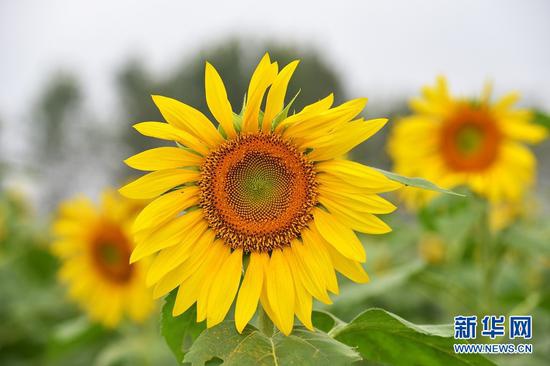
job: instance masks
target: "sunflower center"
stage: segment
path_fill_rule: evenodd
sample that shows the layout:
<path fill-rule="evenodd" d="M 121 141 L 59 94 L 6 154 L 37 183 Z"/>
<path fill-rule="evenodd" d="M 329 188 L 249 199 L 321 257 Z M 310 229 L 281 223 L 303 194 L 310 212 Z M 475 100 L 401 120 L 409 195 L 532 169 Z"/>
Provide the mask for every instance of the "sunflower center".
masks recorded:
<path fill-rule="evenodd" d="M 471 106 L 462 106 L 453 117 L 450 118 L 445 122 L 441 131 L 441 151 L 444 159 L 450 168 L 459 171 L 477 171 L 486 169 L 495 161 L 498 155 L 501 139 L 501 134 L 497 124 L 487 111 L 483 109 L 477 109 Z"/>
<path fill-rule="evenodd" d="M 242 135 L 226 142 L 207 156 L 201 170 L 201 179 L 199 183 L 201 190 L 201 206 L 210 225 L 225 242 L 233 248 L 243 248 L 246 252 L 257 251 L 268 251 L 288 245 L 292 239 L 296 238 L 311 218 L 311 210 L 317 202 L 316 184 L 314 166 L 293 145 L 272 134 L 256 133 L 257 134 Z"/>
<path fill-rule="evenodd" d="M 133 267 L 129 264 L 129 260 L 131 252 L 131 248 L 127 238 L 118 227 L 112 227 L 108 224 L 102 225 L 100 231 L 93 241 L 92 248 L 92 258 L 95 265 L 99 272 L 108 280 L 118 283 L 126 283 L 131 279 L 133 271 Z"/>

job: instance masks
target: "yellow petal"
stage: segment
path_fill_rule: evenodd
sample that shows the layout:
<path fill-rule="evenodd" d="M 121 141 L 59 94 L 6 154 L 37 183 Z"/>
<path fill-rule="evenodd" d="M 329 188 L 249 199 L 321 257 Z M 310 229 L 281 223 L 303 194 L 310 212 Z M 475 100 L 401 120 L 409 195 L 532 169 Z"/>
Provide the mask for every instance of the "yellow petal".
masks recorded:
<path fill-rule="evenodd" d="M 212 114 L 220 124 L 228 137 L 231 138 L 237 136 L 233 125 L 233 114 L 231 105 L 228 99 L 226 90 L 223 82 L 220 76 L 216 70 L 211 64 L 207 62 L 205 70 L 205 88 L 207 104 Z"/>
<path fill-rule="evenodd" d="M 548 134 L 547 129 L 542 126 L 524 122 L 514 121 L 506 121 L 503 124 L 504 129 L 504 133 L 508 136 L 514 139 L 520 140 L 532 144 L 536 144 L 547 138 Z"/>
<path fill-rule="evenodd" d="M 126 197 L 134 199 L 149 199 L 160 195 L 175 187 L 198 180 L 200 177 L 200 172 L 191 170 L 181 169 L 169 169 L 152 172 L 145 175 L 119 189 L 119 192 Z"/>
<path fill-rule="evenodd" d="M 368 121 L 358 120 L 345 124 L 339 129 L 332 133 L 323 136 L 307 143 L 307 147 L 313 148 L 312 152 L 308 154 L 309 158 L 315 161 L 319 161 L 331 159 L 341 156 L 347 153 L 353 148 L 364 141 L 369 138 L 377 132 L 387 123 L 387 119 L 377 119 Z"/>
<path fill-rule="evenodd" d="M 264 270 L 264 283 L 262 287 L 262 291 L 260 295 L 260 300 L 262 308 L 278 329 L 282 328 L 280 321 L 277 316 L 277 315 L 270 306 L 267 294 L 267 284 L 265 279 L 266 277 L 266 273 L 268 269 L 269 265 L 269 260 Z"/>
<path fill-rule="evenodd" d="M 302 111 L 299 112 L 302 113 L 317 113 L 321 111 L 327 110 L 331 107 L 334 102 L 334 96 L 331 92 L 328 96 L 316 102 L 304 107 Z"/>
<path fill-rule="evenodd" d="M 312 310 L 312 297 L 307 291 L 304 287 L 301 281 L 295 277 L 295 283 L 294 281 L 296 297 L 295 306 L 295 311 L 296 315 L 305 327 L 312 331 L 314 330 L 311 318 Z"/>
<path fill-rule="evenodd" d="M 143 135 L 160 139 L 178 142 L 189 148 L 190 148 L 203 155 L 209 154 L 209 150 L 203 142 L 194 136 L 184 131 L 178 129 L 166 123 L 158 122 L 144 122 L 133 125 L 134 128 Z"/>
<path fill-rule="evenodd" d="M 193 245 L 192 252 L 194 254 L 177 267 L 169 272 L 156 283 L 153 292 L 153 297 L 157 299 L 165 295 L 181 284 L 199 269 L 206 258 L 213 244 L 215 235 L 212 231 L 208 231 L 203 235 L 206 236 Z"/>
<path fill-rule="evenodd" d="M 332 302 L 326 291 L 326 280 L 323 274 L 323 270 L 314 253 L 311 253 L 306 246 L 306 239 L 309 239 L 308 234 L 305 229 L 302 233 L 304 240 L 304 245 L 298 240 L 293 241 L 290 249 L 284 251 L 285 257 L 293 272 L 295 279 L 300 280 L 303 285 L 308 292 L 321 301 L 326 304 L 331 304 Z"/>
<path fill-rule="evenodd" d="M 269 262 L 269 255 L 266 253 L 251 253 L 249 259 L 248 267 L 237 297 L 235 313 L 235 321 L 237 330 L 241 333 L 246 325 L 254 315 L 261 293 L 264 280 L 264 274 L 265 268 Z"/>
<path fill-rule="evenodd" d="M 258 130 L 259 124 L 259 114 L 260 108 L 265 92 L 274 80 L 277 74 L 277 67 L 276 63 L 272 64 L 268 54 L 266 53 L 258 65 L 251 78 L 247 95 L 247 101 L 243 117 L 243 124 L 242 128 L 243 132 L 254 132 Z"/>
<path fill-rule="evenodd" d="M 133 263 L 145 257 L 155 253 L 163 249 L 168 248 L 181 243 L 189 237 L 189 232 L 195 230 L 199 232 L 204 232 L 208 224 L 203 218 L 203 214 L 200 209 L 185 214 L 173 220 L 152 233 L 136 245 L 130 258 L 130 263 Z"/>
<path fill-rule="evenodd" d="M 304 240 L 304 247 L 306 255 L 306 262 L 309 257 L 309 261 L 316 263 L 316 269 L 319 275 L 323 277 L 326 289 L 335 294 L 338 294 L 338 281 L 328 254 L 324 247 L 320 245 L 320 242 L 325 241 L 314 225 L 308 230 L 302 230 L 302 237 Z"/>
<path fill-rule="evenodd" d="M 226 258 L 229 253 L 229 247 L 225 246 L 221 241 L 217 241 L 211 247 L 207 257 L 198 270 L 180 285 L 176 298 L 172 314 L 174 316 L 178 316 L 184 312 L 195 303 L 200 293 L 206 272 L 216 267 L 217 262 Z"/>
<path fill-rule="evenodd" d="M 342 255 L 328 243 L 322 242 L 322 244 L 328 252 L 335 269 L 346 277 L 355 282 L 360 283 L 365 283 L 369 282 L 369 278 L 367 274 L 364 270 L 360 263 L 347 258 Z"/>
<path fill-rule="evenodd" d="M 379 218 L 372 214 L 351 209 L 345 206 L 339 204 L 324 197 L 319 197 L 319 202 L 324 206 L 344 224 L 357 231 L 372 234 L 382 234 L 390 232 L 391 228 Z"/>
<path fill-rule="evenodd" d="M 339 179 L 336 180 L 322 176 L 325 174 L 318 174 L 319 181 L 323 181 L 323 185 L 331 186 L 334 189 L 340 190 L 346 186 L 352 185 L 358 187 L 371 193 L 378 193 L 392 191 L 403 187 L 403 185 L 389 179 L 380 172 L 372 168 L 359 163 L 347 160 L 335 159 L 316 164 L 317 171 Z"/>
<path fill-rule="evenodd" d="M 294 124 L 302 121 L 312 117 L 321 113 L 328 110 L 332 106 L 334 99 L 332 92 L 326 97 L 314 103 L 303 108 L 300 112 L 290 116 L 285 119 L 276 127 L 275 132 L 281 133 L 285 129 Z"/>
<path fill-rule="evenodd" d="M 324 276 L 327 290 L 335 294 L 339 293 L 337 278 L 333 265 L 328 252 L 324 246 L 320 243 L 326 243 L 314 225 L 310 228 L 311 234 L 311 238 L 305 242 L 306 250 L 315 254 L 316 260 L 320 267 L 320 273 Z"/>
<path fill-rule="evenodd" d="M 193 227 L 183 228 L 181 229 L 188 235 L 180 235 L 184 238 L 179 244 L 166 248 L 159 253 L 152 262 L 146 277 L 146 282 L 147 286 L 151 286 L 159 281 L 167 273 L 182 263 L 193 254 L 192 250 L 198 241 L 211 241 L 210 231 L 206 230 L 207 224 L 206 226 L 201 221 L 200 224 Z"/>
<path fill-rule="evenodd" d="M 235 297 L 239 286 L 242 270 L 242 249 L 236 249 L 222 265 L 220 270 L 213 281 L 208 300 L 207 321 L 207 327 L 211 327 L 221 322 L 225 317 Z"/>
<path fill-rule="evenodd" d="M 206 116 L 194 108 L 174 99 L 157 95 L 153 95 L 152 97 L 159 110 L 168 123 L 191 134 L 211 147 L 216 146 L 223 142 L 223 139 L 217 130 Z"/>
<path fill-rule="evenodd" d="M 493 108 L 498 111 L 496 112 L 502 113 L 507 110 L 519 101 L 520 97 L 520 94 L 516 92 L 511 92 L 505 95 L 493 105 Z"/>
<path fill-rule="evenodd" d="M 283 110 L 286 93 L 289 81 L 297 66 L 300 61 L 293 61 L 283 68 L 276 78 L 268 93 L 266 104 L 266 109 L 263 118 L 262 129 L 265 133 L 271 131 L 272 120 Z"/>
<path fill-rule="evenodd" d="M 180 148 L 172 147 L 161 147 L 144 151 L 129 158 L 123 161 L 129 166 L 135 169 L 149 171 L 177 168 L 181 167 L 198 166 L 203 162 L 203 157 Z"/>
<path fill-rule="evenodd" d="M 396 208 L 393 204 L 381 197 L 375 194 L 359 195 L 361 194 L 351 194 L 347 192 L 335 189 L 329 185 L 327 186 L 322 184 L 318 186 L 319 195 L 351 210 L 359 212 L 365 212 L 379 214 L 385 214 L 393 212 Z"/>
<path fill-rule="evenodd" d="M 318 208 L 313 210 L 314 221 L 317 229 L 324 239 L 332 245 L 347 258 L 362 262 L 366 261 L 366 255 L 363 247 L 361 243 L 358 239 L 353 230 L 343 224 L 334 216 Z"/>
<path fill-rule="evenodd" d="M 198 204 L 200 190 L 197 186 L 189 186 L 182 189 L 173 191 L 165 194 L 159 197 L 147 205 L 139 214 L 136 218 L 133 225 L 133 233 L 146 229 L 154 228 L 179 214 L 190 207 Z"/>
<path fill-rule="evenodd" d="M 197 301 L 197 314 L 196 321 L 201 322 L 207 319 L 207 311 L 209 302 L 209 298 L 211 289 L 215 282 L 217 274 L 224 271 L 224 264 L 227 260 L 226 257 L 230 256 L 230 251 L 229 246 L 224 253 L 223 257 L 218 259 L 215 263 L 211 265 L 210 269 L 204 273 L 201 287 Z"/>
<path fill-rule="evenodd" d="M 289 335 L 292 331 L 294 319 L 295 291 L 293 283 L 293 279 L 287 262 L 284 257 L 282 250 L 278 249 L 272 252 L 270 262 L 266 274 L 267 296 L 272 310 L 279 322 L 280 330 L 284 335 Z"/>
<path fill-rule="evenodd" d="M 296 117 L 292 116 L 288 119 L 297 119 L 294 123 L 287 128 L 284 134 L 294 139 L 298 139 L 301 145 L 306 144 L 317 139 L 324 139 L 329 132 L 332 133 L 347 124 L 363 110 L 367 102 L 367 98 L 357 98 L 332 109 L 315 113 L 305 113 Z"/>

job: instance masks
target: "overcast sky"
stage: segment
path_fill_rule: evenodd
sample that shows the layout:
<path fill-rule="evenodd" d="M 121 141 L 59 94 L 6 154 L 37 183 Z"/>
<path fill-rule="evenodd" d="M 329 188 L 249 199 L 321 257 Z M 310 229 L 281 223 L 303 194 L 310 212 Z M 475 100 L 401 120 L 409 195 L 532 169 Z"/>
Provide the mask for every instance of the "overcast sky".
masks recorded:
<path fill-rule="evenodd" d="M 169 70 L 182 56 L 194 52 L 227 35 L 244 35 L 298 44 L 316 45 L 344 78 L 352 96 L 368 93 L 371 103 L 415 93 L 421 85 L 432 81 L 437 73 L 448 74 L 453 89 L 462 93 L 478 94 L 484 80 L 495 80 L 497 93 L 517 88 L 539 106 L 550 109 L 550 0 L 504 0 L 347 1 L 219 1 L 215 7 L 213 1 L 158 1 L 100 0 L 90 1 L 0 0 L 0 116 L 9 131 L 21 119 L 52 71 L 66 68 L 78 74 L 84 82 L 87 104 L 107 114 L 115 108 L 113 74 L 130 55 L 142 57 L 151 69 L 159 71 Z"/>

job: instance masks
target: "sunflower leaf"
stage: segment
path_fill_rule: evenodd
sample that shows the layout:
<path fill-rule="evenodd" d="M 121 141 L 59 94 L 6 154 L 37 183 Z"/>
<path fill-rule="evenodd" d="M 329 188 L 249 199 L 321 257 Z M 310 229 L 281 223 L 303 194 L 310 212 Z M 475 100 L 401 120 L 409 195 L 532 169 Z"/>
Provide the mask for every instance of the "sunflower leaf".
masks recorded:
<path fill-rule="evenodd" d="M 550 115 L 543 112 L 539 110 L 535 110 L 534 112 L 533 121 L 534 123 L 545 127 L 550 130 Z"/>
<path fill-rule="evenodd" d="M 314 327 L 326 333 L 328 333 L 337 327 L 347 324 L 332 314 L 326 311 L 320 310 L 313 310 L 312 315 L 312 322 Z"/>
<path fill-rule="evenodd" d="M 196 323 L 196 308 L 194 305 L 184 313 L 176 317 L 172 317 L 172 311 L 176 298 L 177 290 L 173 290 L 165 299 L 165 303 L 162 309 L 161 326 L 161 332 L 166 342 L 180 364 L 185 354 L 200 334 L 205 328 L 204 323 Z"/>
<path fill-rule="evenodd" d="M 407 186 L 419 188 L 437 192 L 442 193 L 465 197 L 465 195 L 455 192 L 451 190 L 440 187 L 433 183 L 423 178 L 415 177 L 409 177 L 403 176 L 393 172 L 386 171 L 381 169 L 374 168 L 383 174 L 389 179 L 403 184 Z"/>
<path fill-rule="evenodd" d="M 334 329 L 330 334 L 337 340 L 352 347 L 356 347 L 365 360 L 383 364 L 399 365 L 444 365 L 451 366 L 494 365 L 491 361 L 480 355 L 472 354 L 459 354 L 454 352 L 453 344 L 466 343 L 462 341 L 454 339 L 451 325 L 430 325 L 424 326 L 416 325 L 382 309 L 369 309 L 358 316 L 348 324 Z"/>
<path fill-rule="evenodd" d="M 202 333 L 185 356 L 183 362 L 196 366 L 200 366 L 217 362 L 228 366 L 235 365 L 311 365 L 319 366 L 326 365 L 347 365 L 362 359 L 355 350 L 335 340 L 322 331 L 311 332 L 302 327 L 295 327 L 290 336 L 285 336 L 279 332 L 275 332 L 271 338 L 249 324 L 240 335 L 237 331 L 233 321 L 225 321 L 217 326 L 206 330 Z"/>

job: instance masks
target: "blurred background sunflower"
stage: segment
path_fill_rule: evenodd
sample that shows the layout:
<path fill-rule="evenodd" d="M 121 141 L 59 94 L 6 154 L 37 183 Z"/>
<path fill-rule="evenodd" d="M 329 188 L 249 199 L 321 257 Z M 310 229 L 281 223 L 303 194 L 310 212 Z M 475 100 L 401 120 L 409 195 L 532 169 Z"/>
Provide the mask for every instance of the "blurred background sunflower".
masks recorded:
<path fill-rule="evenodd" d="M 61 203 L 53 227 L 55 240 L 52 244 L 52 251 L 60 258 L 61 266 L 58 274 L 61 281 L 67 284 L 69 288 L 68 295 L 85 309 L 92 319 L 112 328 L 118 325 L 124 315 L 137 322 L 143 322 L 153 307 L 152 295 L 145 285 L 146 263 L 130 264 L 130 255 L 134 247 L 131 227 L 138 212 L 144 206 L 143 202 L 127 200 L 111 190 L 104 190 L 100 204 L 96 205 L 86 197 L 75 198 Z"/>
<path fill-rule="evenodd" d="M 301 93 L 292 107 L 298 111 L 334 91 L 336 105 L 356 97 L 369 96 L 369 109 L 360 117 L 390 116 L 387 128 L 348 154 L 349 159 L 390 170 L 393 163 L 387 151 L 388 134 L 398 121 L 418 113 L 418 104 L 409 109 L 408 101 L 425 85 L 432 86 L 437 75 L 445 75 L 450 84 L 448 102 L 469 112 L 473 104 L 463 104 L 458 98 L 475 98 L 491 112 L 509 91 L 522 95 L 514 106 L 500 110 L 530 116 L 528 126 L 550 127 L 549 22 L 550 4 L 544 0 L 473 1 L 442 2 L 434 0 L 359 2 L 342 6 L 281 1 L 267 10 L 262 3 L 246 0 L 219 4 L 214 12 L 207 3 L 106 1 L 87 3 L 59 0 L 46 3 L 29 1 L 0 2 L 0 44 L 3 51 L 0 72 L 0 310 L 0 365 L 118 365 L 177 364 L 159 335 L 157 311 L 140 324 L 123 320 L 111 328 L 91 320 L 79 305 L 67 298 L 67 286 L 57 280 L 64 261 L 52 254 L 53 237 L 50 230 L 60 203 L 81 194 L 98 203 L 103 189 L 131 179 L 135 173 L 121 162 L 127 157 L 163 144 L 142 136 L 128 127 L 137 122 L 162 120 L 149 95 L 169 95 L 209 114 L 204 94 L 204 60 L 213 63 L 224 78 L 229 101 L 238 113 L 255 65 L 266 51 L 283 66 L 298 58 L 301 62 L 288 86 L 288 97 Z M 533 155 L 532 164 L 502 164 L 519 204 L 489 201 L 487 197 L 506 196 L 503 192 L 486 194 L 505 182 L 500 179 L 484 179 L 482 194 L 469 194 L 468 189 L 456 187 L 469 198 L 436 195 L 413 211 L 399 210 L 388 221 L 394 232 L 377 237 L 358 235 L 368 252 L 366 266 L 371 282 L 367 285 L 353 285 L 340 278 L 340 293 L 332 305 L 317 304 L 347 321 L 366 307 L 380 306 L 416 323 L 450 323 L 456 314 L 532 314 L 535 322 L 534 354 L 492 357 L 499 365 L 545 365 L 550 357 L 550 212 L 550 145 L 547 138 L 526 148 Z M 522 144 L 542 139 L 524 136 L 534 128 L 523 125 L 512 133 Z M 476 145 L 476 133 L 464 132 L 465 149 Z M 483 97 L 482 86 L 489 81 L 493 86 L 491 103 Z M 406 152 L 413 156 L 425 145 L 415 143 Z M 444 178 L 439 184 L 455 185 L 456 179 Z M 518 154 L 513 153 L 512 163 L 518 163 Z M 455 159 L 452 150 L 446 158 Z M 399 197 L 386 197 L 394 203 Z"/>

